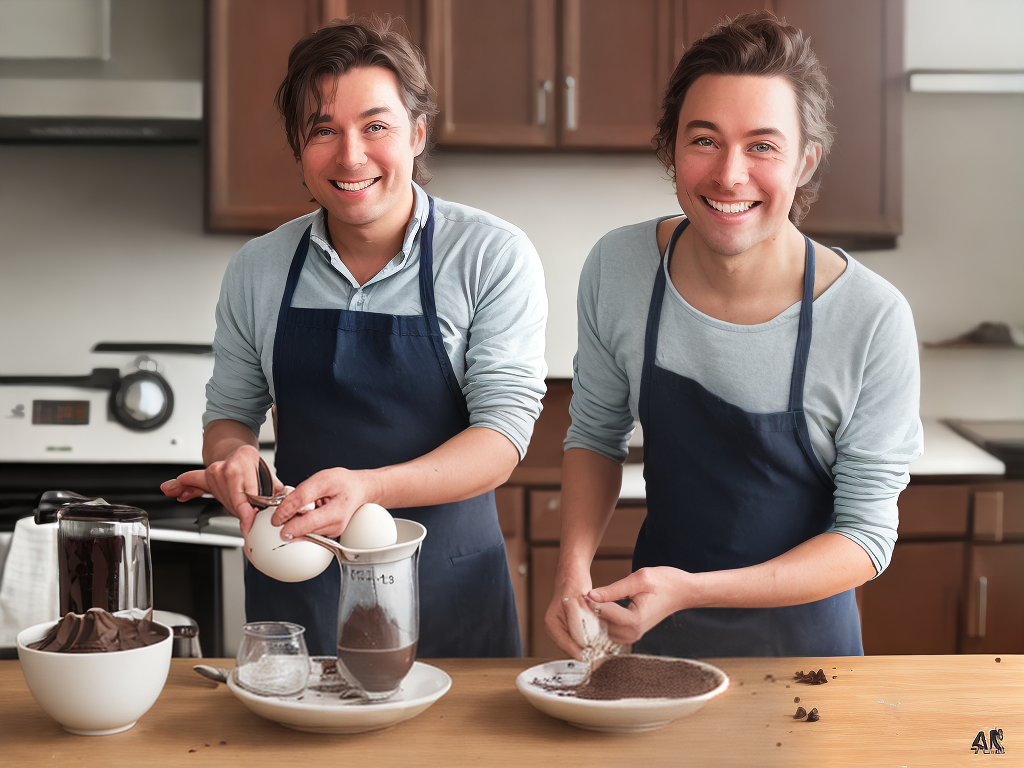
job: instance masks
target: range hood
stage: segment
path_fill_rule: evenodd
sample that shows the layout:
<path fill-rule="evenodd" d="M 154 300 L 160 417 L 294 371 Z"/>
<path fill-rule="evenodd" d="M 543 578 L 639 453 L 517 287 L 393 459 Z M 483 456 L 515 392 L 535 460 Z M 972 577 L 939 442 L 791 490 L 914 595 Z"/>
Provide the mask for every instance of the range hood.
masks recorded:
<path fill-rule="evenodd" d="M 202 135 L 204 0 L 0 0 L 0 142 L 133 142 L 198 141 Z"/>

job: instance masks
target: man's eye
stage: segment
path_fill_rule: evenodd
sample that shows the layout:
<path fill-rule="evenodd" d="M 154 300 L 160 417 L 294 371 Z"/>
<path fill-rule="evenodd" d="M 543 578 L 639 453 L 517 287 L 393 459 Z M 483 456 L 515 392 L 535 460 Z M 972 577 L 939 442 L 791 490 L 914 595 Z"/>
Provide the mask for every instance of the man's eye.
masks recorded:
<path fill-rule="evenodd" d="M 701 137 L 695 140 L 695 144 L 702 147 L 712 147 L 714 144 L 713 140 L 707 137 Z"/>
<path fill-rule="evenodd" d="M 378 133 L 386 130 L 386 126 L 379 124 L 373 124 L 368 127 L 368 132 L 373 133 Z"/>
<path fill-rule="evenodd" d="M 753 151 L 760 153 L 766 153 L 772 151 L 773 148 L 771 144 L 761 142 L 763 143 L 758 143 L 753 146 Z"/>

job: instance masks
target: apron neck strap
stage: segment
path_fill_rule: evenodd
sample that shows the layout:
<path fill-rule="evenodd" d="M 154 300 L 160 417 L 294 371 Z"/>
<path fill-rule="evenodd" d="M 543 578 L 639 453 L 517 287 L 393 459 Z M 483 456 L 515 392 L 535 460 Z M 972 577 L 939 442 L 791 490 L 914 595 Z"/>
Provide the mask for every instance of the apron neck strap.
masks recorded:
<path fill-rule="evenodd" d="M 419 259 L 419 284 L 422 312 L 430 325 L 431 331 L 439 335 L 440 331 L 436 310 L 434 293 L 433 252 L 432 248 L 434 228 L 434 198 L 428 195 L 428 215 L 419 233 L 420 254 Z"/>
<path fill-rule="evenodd" d="M 791 379 L 790 404 L 788 408 L 792 411 L 803 411 L 803 395 L 807 364 L 812 334 L 812 321 L 815 275 L 815 250 L 812 241 L 804 234 L 805 248 L 805 261 L 804 282 L 799 322 L 798 336 Z"/>
<path fill-rule="evenodd" d="M 815 275 L 815 249 L 810 239 L 805 236 L 805 271 L 797 343 L 794 358 L 789 403 L 789 411 L 803 411 L 803 394 L 812 333 L 812 321 Z M 649 309 L 645 338 L 644 369 L 641 382 L 648 381 L 655 361 L 663 300 L 666 287 L 665 273 L 669 268 L 676 243 L 690 221 L 684 218 L 675 229 L 671 237 L 665 254 L 659 263 Z M 645 398 L 641 397 L 641 404 L 646 403 Z"/>

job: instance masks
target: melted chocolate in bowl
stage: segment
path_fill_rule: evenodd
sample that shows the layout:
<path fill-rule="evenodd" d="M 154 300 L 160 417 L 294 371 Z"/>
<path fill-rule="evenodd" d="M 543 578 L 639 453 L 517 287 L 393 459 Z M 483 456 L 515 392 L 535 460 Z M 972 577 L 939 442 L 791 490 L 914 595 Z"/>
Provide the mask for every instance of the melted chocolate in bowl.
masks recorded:
<path fill-rule="evenodd" d="M 401 634 L 397 625 L 393 623 L 379 604 L 368 608 L 358 604 L 353 610 L 342 629 L 338 644 L 338 659 L 356 682 L 368 693 L 388 693 L 396 690 L 411 668 L 415 658 L 417 642 L 400 646 Z"/>
<path fill-rule="evenodd" d="M 32 650 L 66 653 L 89 653 L 123 651 L 156 644 L 168 637 L 168 630 L 161 625 L 153 624 L 149 617 L 139 619 L 113 615 L 101 608 L 91 608 L 82 615 L 68 613 L 39 640 L 27 645 Z"/>

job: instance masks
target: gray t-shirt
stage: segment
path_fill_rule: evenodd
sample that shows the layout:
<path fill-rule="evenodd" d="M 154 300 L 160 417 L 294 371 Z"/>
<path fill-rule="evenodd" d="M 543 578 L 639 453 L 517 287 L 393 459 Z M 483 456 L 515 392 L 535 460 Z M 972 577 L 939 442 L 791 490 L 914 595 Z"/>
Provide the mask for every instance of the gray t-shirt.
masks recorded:
<path fill-rule="evenodd" d="M 546 366 L 544 352 L 547 301 L 541 263 L 533 245 L 520 229 L 485 212 L 435 198 L 433 253 L 435 304 L 445 347 L 468 403 L 471 426 L 492 428 L 512 440 L 521 457 L 525 454 L 545 391 Z M 334 308 L 399 315 L 422 315 L 419 287 L 419 233 L 429 212 L 427 195 L 414 183 L 415 207 L 400 254 L 361 287 L 326 240 L 322 210 L 306 215 L 246 244 L 229 262 L 216 309 L 215 369 L 207 388 L 207 407 L 203 425 L 217 419 L 233 419 L 258 432 L 274 399 L 273 352 L 279 312 L 289 266 L 302 233 L 312 222 L 311 245 L 293 297 L 293 307 Z"/>
<path fill-rule="evenodd" d="M 893 286 L 843 252 L 848 268 L 813 304 L 813 329 L 804 392 L 804 405 L 813 452 L 835 480 L 833 532 L 847 536 L 865 549 L 879 574 L 888 564 L 897 536 L 897 497 L 909 480 L 908 464 L 923 453 L 923 436 L 919 413 L 920 372 L 916 332 L 908 303 Z M 662 263 L 657 241 L 658 219 L 612 231 L 597 243 L 583 268 L 578 295 L 578 350 L 574 363 L 572 423 L 564 446 L 588 449 L 623 462 L 638 411 L 646 323 L 656 271 Z M 771 320 L 757 325 L 736 325 L 713 318 L 691 307 L 667 279 L 656 358 L 658 366 L 693 379 L 719 397 L 749 412 L 767 413 L 787 410 L 801 301 Z"/>

